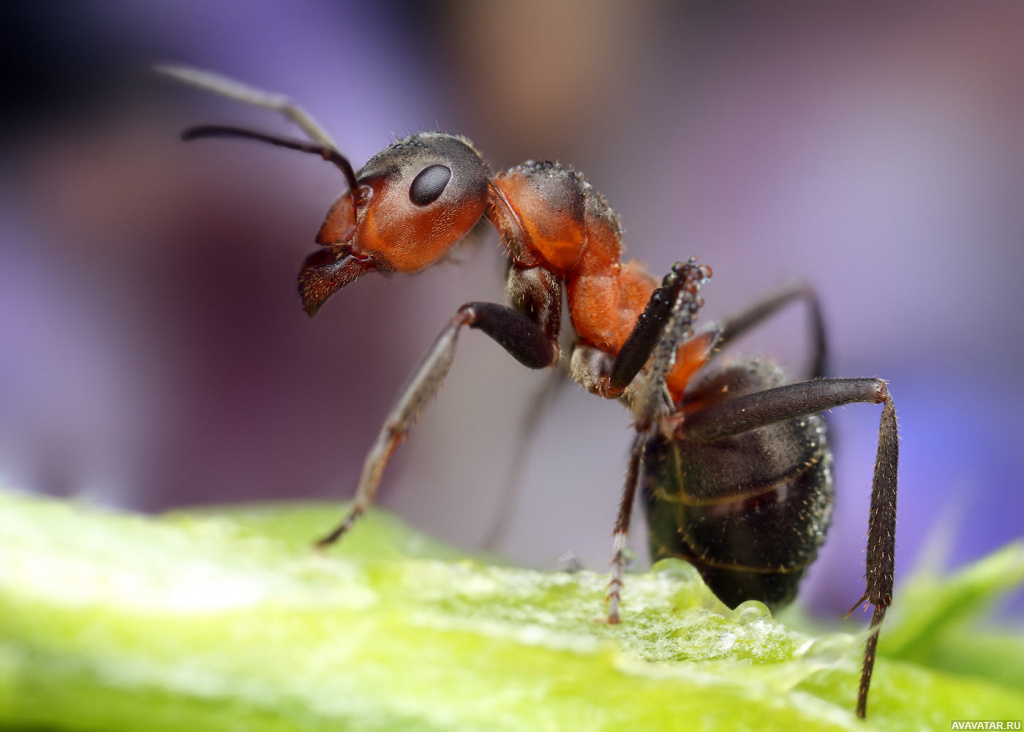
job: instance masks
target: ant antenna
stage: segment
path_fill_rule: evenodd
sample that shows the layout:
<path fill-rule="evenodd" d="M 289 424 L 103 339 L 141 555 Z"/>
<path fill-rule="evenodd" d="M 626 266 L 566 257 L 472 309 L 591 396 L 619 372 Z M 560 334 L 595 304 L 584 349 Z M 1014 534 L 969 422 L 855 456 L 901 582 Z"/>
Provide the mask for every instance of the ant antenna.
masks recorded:
<path fill-rule="evenodd" d="M 181 136 L 184 141 L 215 137 L 232 137 L 257 140 L 277 146 L 321 156 L 324 160 L 332 163 L 342 171 L 346 178 L 351 191 L 355 192 L 359 186 L 354 169 L 348 159 L 336 150 L 323 144 L 309 143 L 241 128 L 228 126 L 207 125 L 190 128 L 184 131 Z"/>

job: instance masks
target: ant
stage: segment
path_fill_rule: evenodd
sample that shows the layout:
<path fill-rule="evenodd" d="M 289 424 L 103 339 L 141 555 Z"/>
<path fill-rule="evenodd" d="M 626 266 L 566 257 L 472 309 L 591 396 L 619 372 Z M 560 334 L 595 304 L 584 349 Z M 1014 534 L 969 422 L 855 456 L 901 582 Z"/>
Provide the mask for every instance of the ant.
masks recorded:
<path fill-rule="evenodd" d="M 676 264 L 660 283 L 637 260 L 622 261 L 621 229 L 616 213 L 579 173 L 555 163 L 530 161 L 494 175 L 467 138 L 441 133 L 420 133 L 398 140 L 371 158 L 358 173 L 316 122 L 292 101 L 211 73 L 180 66 L 164 66 L 159 72 L 226 97 L 283 113 L 311 139 L 306 142 L 229 126 L 199 126 L 183 132 L 183 140 L 216 137 L 247 138 L 320 156 L 340 169 L 349 187 L 332 206 L 315 240 L 322 247 L 303 262 L 298 283 L 305 311 L 312 317 L 333 294 L 367 273 L 415 273 L 435 264 L 484 217 L 496 227 L 508 256 L 507 304 L 468 302 L 449 320 L 401 393 L 364 463 L 353 503 L 343 521 L 316 544 L 325 548 L 346 533 L 373 502 L 386 462 L 419 413 L 438 392 L 454 360 L 457 337 L 464 327 L 481 330 L 529 369 L 558 367 L 563 288 L 576 341 L 569 359 L 569 376 L 595 395 L 621 401 L 631 411 L 636 431 L 613 535 L 607 622 L 618 624 L 627 537 L 638 488 L 646 510 L 652 559 L 681 557 L 694 565 L 715 594 L 730 607 L 751 598 L 777 608 L 793 601 L 800 580 L 823 543 L 833 505 L 832 457 L 821 412 L 855 402 L 882 404 L 868 531 L 865 592 L 849 613 L 867 601 L 874 607 L 863 660 L 856 712 L 865 717 L 879 629 L 891 600 L 894 572 L 898 445 L 896 410 L 884 380 L 877 378 L 842 379 L 825 377 L 826 335 L 817 295 L 803 283 L 782 287 L 745 308 L 695 332 L 694 326 L 711 269 L 693 258 Z M 721 349 L 797 298 L 804 301 L 811 315 L 814 356 L 808 380 L 789 383 L 779 367 L 764 359 L 747 358 L 713 368 L 710 363 Z"/>

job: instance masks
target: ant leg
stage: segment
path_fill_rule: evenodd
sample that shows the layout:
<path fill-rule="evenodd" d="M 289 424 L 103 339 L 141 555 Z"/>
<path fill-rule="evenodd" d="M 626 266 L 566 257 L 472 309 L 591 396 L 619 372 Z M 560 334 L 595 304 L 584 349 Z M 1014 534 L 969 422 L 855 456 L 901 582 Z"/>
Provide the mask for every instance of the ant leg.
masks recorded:
<path fill-rule="evenodd" d="M 317 546 L 326 547 L 342 536 L 368 508 L 372 502 L 387 462 L 398 443 L 408 432 L 415 418 L 438 392 L 453 362 L 458 333 L 464 325 L 481 330 L 497 342 L 519 361 L 530 368 L 538 369 L 553 365 L 559 357 L 558 343 L 536 323 L 512 308 L 498 304 L 475 302 L 463 305 L 441 333 L 401 393 L 365 461 L 352 506 L 344 519 L 333 531 L 317 542 Z"/>
<path fill-rule="evenodd" d="M 866 643 L 858 694 L 857 713 L 862 718 L 866 715 L 867 698 L 874 666 L 879 627 L 891 602 L 894 578 L 894 566 L 898 455 L 898 429 L 894 403 L 883 380 L 874 378 L 848 379 L 827 378 L 783 386 L 726 400 L 686 416 L 681 427 L 681 436 L 688 440 L 707 442 L 749 431 L 768 424 L 811 414 L 857 402 L 883 404 L 872 487 L 868 533 L 865 592 L 853 609 L 867 600 L 874 608 L 870 626 L 872 632 Z"/>
<path fill-rule="evenodd" d="M 310 138 L 324 147 L 337 152 L 337 146 L 328 134 L 310 115 L 284 95 L 264 91 L 218 74 L 185 65 L 171 64 L 159 64 L 153 67 L 154 71 L 179 81 L 240 102 L 279 112 L 305 132 Z"/>
<path fill-rule="evenodd" d="M 635 437 L 629 460 L 626 479 L 613 534 L 613 554 L 610 571 L 610 577 L 606 597 L 608 604 L 607 623 L 616 624 L 620 622 L 619 609 L 621 602 L 621 590 L 623 583 L 623 574 L 630 521 L 637 488 L 641 475 L 641 462 L 649 436 L 643 432 L 638 432 Z"/>
<path fill-rule="evenodd" d="M 506 290 L 508 299 L 518 311 L 526 314 L 557 345 L 562 311 L 562 286 L 560 280 L 551 272 L 541 267 L 528 267 L 514 262 L 510 267 L 507 276 Z M 564 382 L 565 368 L 555 356 L 556 368 L 549 376 L 542 388 L 533 395 L 525 417 L 519 428 L 519 433 L 512 453 L 516 458 L 501 490 L 498 509 L 484 540 L 484 548 L 492 550 L 502 541 L 508 523 L 507 518 L 513 513 L 518 502 L 519 490 L 518 480 L 523 462 L 519 457 L 524 453 L 539 419 L 551 402 Z"/>
<path fill-rule="evenodd" d="M 648 370 L 629 398 L 637 432 L 631 452 L 627 475 L 613 533 L 613 552 L 607 596 L 609 607 L 607 623 L 618 623 L 626 545 L 637 488 L 641 478 L 643 457 L 646 446 L 659 430 L 658 418 L 671 412 L 671 402 L 666 389 L 665 380 L 673 365 L 680 346 L 693 335 L 692 327 L 702 302 L 698 294 L 699 288 L 710 275 L 709 268 L 697 265 L 692 257 L 686 264 L 677 263 L 664 281 L 660 292 L 656 290 L 625 345 L 630 351 L 624 358 L 621 351 L 611 368 L 611 384 L 614 389 L 627 375 L 626 384 L 633 382 L 641 367 L 650 359 Z"/>
<path fill-rule="evenodd" d="M 797 298 L 802 298 L 807 304 L 811 321 L 812 359 L 809 379 L 823 378 L 827 372 L 827 340 L 823 317 L 817 295 L 813 289 L 805 282 L 798 281 L 786 284 L 768 293 L 742 310 L 727 315 L 716 323 L 719 330 L 716 353 L 729 342 L 761 324 L 766 319 Z"/>
<path fill-rule="evenodd" d="M 612 363 L 603 394 L 610 397 L 618 396 L 628 387 L 647 362 L 656 347 L 663 346 L 667 349 L 672 345 L 665 342 L 674 340 L 676 351 L 684 338 L 690 338 L 693 317 L 702 302 L 697 296 L 697 289 L 712 275 L 709 267 L 697 265 L 695 256 L 686 263 L 677 262 L 663 280 L 661 287 L 655 289 L 630 334 Z M 665 338 L 672 321 L 679 321 L 680 336 Z M 673 350 L 669 361 L 663 364 L 665 375 L 671 368 L 676 354 Z M 685 308 L 689 318 L 683 312 Z"/>

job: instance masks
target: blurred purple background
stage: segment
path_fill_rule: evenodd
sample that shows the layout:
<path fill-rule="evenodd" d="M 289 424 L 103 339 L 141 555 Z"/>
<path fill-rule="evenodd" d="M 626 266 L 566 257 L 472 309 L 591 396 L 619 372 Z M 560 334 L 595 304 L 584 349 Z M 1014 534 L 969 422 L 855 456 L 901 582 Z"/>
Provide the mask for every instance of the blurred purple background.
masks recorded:
<path fill-rule="evenodd" d="M 261 0 L 194 3 L 121 1 L 6 3 L 0 82 L 0 480 L 10 485 L 147 511 L 194 503 L 346 497 L 396 391 L 449 316 L 465 301 L 503 298 L 501 255 L 494 231 L 458 252 L 460 261 L 408 278 L 367 277 L 334 298 L 315 320 L 302 315 L 294 276 L 343 180 L 317 158 L 242 142 L 179 143 L 181 128 L 216 121 L 292 133 L 279 117 L 154 77 L 146 68 L 156 61 L 186 62 L 292 96 L 324 124 L 357 166 L 398 135 L 437 128 L 470 136 L 496 170 L 529 159 L 556 159 L 583 172 L 622 215 L 627 249 L 658 273 L 693 253 L 715 269 L 703 318 L 709 321 L 794 274 L 818 288 L 830 328 L 833 374 L 888 378 L 902 426 L 898 570 L 906 577 L 931 537 L 944 544 L 955 566 L 1024 534 L 1024 451 L 1020 448 L 1024 203 L 1024 4 L 1002 2 L 773 4 L 633 2 L 391 3 Z M 527 371 L 483 336 L 466 334 L 447 386 L 387 469 L 380 500 L 426 531 L 465 548 L 480 547 L 497 512 L 505 478 L 520 459 L 520 503 L 506 521 L 501 551 L 516 562 L 549 568 L 570 548 L 595 570 L 605 568 L 630 436 L 627 412 L 570 386 L 543 418 L 527 453 L 514 455 L 518 426 L 543 376 Z M 825 613 L 844 612 L 860 593 L 868 500 L 879 409 L 857 404 L 832 415 L 838 491 L 836 523 L 803 597 Z M 776 356 L 797 373 L 808 356 L 803 312 L 795 306 L 741 348 Z"/>

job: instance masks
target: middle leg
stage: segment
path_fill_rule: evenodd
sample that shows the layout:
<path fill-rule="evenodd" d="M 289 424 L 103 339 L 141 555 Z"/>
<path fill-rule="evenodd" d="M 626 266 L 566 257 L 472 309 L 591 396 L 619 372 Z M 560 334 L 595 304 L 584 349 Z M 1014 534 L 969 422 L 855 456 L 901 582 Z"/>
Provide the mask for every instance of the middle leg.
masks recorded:
<path fill-rule="evenodd" d="M 677 264 L 654 293 L 623 348 L 610 367 L 609 385 L 622 392 L 640 378 L 628 396 L 637 432 L 631 452 L 626 479 L 613 533 L 613 552 L 607 596 L 609 607 L 607 622 L 613 624 L 620 622 L 619 610 L 626 548 L 637 488 L 642 477 L 643 456 L 648 442 L 660 429 L 660 419 L 671 411 L 672 404 L 666 386 L 666 378 L 671 371 L 681 345 L 693 336 L 693 325 L 702 302 L 699 296 L 699 288 L 710 275 L 710 269 L 697 264 L 694 257 L 685 264 Z M 640 373 L 646 364 L 646 372 Z"/>
<path fill-rule="evenodd" d="M 782 286 L 769 292 L 743 309 L 726 315 L 715 323 L 719 332 L 716 344 L 716 352 L 735 339 L 740 337 L 761 324 L 791 302 L 799 298 L 806 302 L 810 319 L 812 355 L 808 378 L 814 379 L 824 377 L 828 372 L 828 348 L 823 316 L 817 294 L 806 282 L 796 281 Z"/>

